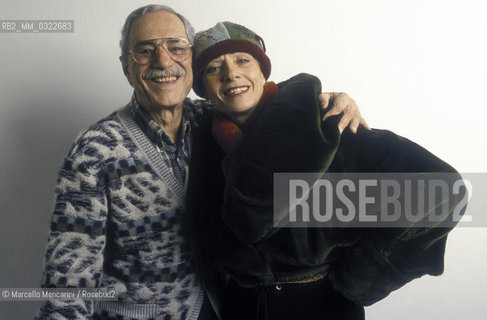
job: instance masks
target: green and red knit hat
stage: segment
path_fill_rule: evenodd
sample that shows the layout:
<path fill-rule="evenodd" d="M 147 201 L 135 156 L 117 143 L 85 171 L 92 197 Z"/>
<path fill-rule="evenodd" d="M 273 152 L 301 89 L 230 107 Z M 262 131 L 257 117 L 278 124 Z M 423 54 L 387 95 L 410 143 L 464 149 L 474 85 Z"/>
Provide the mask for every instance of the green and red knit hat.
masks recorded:
<path fill-rule="evenodd" d="M 214 27 L 204 31 L 198 32 L 195 36 L 193 48 L 193 70 L 194 76 L 193 89 L 200 97 L 205 97 L 205 90 L 201 80 L 203 72 L 209 62 L 214 59 L 224 54 L 236 52 L 246 52 L 252 55 L 255 59 L 259 61 L 261 70 L 266 80 L 269 78 L 271 70 L 271 64 L 270 60 L 265 53 L 265 45 L 263 39 L 254 32 L 243 26 L 230 22 L 219 22 Z"/>

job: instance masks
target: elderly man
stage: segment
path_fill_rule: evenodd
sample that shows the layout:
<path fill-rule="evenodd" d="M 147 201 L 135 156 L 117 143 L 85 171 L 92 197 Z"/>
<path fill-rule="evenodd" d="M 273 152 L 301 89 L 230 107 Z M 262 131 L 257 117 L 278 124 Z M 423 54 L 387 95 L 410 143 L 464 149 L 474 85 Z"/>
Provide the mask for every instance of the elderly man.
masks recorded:
<path fill-rule="evenodd" d="M 204 296 L 190 267 L 188 250 L 181 233 L 180 220 L 185 204 L 185 193 L 189 160 L 191 156 L 192 127 L 197 125 L 200 118 L 212 109 L 207 102 L 186 99 L 193 82 L 191 48 L 194 32 L 188 21 L 168 7 L 151 5 L 137 9 L 129 15 L 123 28 L 121 44 L 122 54 L 120 58 L 124 72 L 135 93 L 128 105 L 93 125 L 76 139 L 59 173 L 56 202 L 52 218 L 51 229 L 45 260 L 43 286 L 61 288 L 72 287 L 113 289 L 118 295 L 117 301 L 65 300 L 48 300 L 38 313 L 39 319 L 198 319 Z M 325 105 L 335 105 L 329 114 L 345 111 L 349 116 L 341 123 L 342 129 L 350 121 L 350 127 L 353 132 L 362 120 L 354 102 L 345 95 L 325 94 L 320 97 Z"/>

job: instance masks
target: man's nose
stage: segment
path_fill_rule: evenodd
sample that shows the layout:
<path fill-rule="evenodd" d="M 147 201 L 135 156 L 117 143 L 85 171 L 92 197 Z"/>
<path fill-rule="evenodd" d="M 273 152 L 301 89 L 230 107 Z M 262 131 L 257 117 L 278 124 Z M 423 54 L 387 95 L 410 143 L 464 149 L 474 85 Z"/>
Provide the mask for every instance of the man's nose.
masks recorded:
<path fill-rule="evenodd" d="M 173 64 L 174 61 L 164 47 L 162 43 L 159 43 L 157 49 L 153 64 L 156 66 L 159 66 L 165 68 Z"/>

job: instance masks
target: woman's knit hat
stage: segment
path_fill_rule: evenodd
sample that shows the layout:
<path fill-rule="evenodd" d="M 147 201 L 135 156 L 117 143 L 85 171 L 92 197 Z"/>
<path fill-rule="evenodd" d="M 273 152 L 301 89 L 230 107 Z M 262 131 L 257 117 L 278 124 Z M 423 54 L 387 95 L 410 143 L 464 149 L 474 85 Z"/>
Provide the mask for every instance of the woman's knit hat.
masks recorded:
<path fill-rule="evenodd" d="M 269 78 L 271 70 L 271 64 L 269 59 L 265 53 L 265 45 L 263 39 L 254 32 L 243 26 L 229 22 L 219 22 L 214 27 L 204 31 L 198 32 L 195 36 L 193 48 L 193 70 L 194 76 L 193 89 L 200 97 L 205 97 L 205 91 L 201 80 L 203 72 L 209 62 L 214 59 L 224 54 L 236 52 L 246 52 L 252 55 L 255 59 L 259 61 L 261 70 L 266 80 Z"/>

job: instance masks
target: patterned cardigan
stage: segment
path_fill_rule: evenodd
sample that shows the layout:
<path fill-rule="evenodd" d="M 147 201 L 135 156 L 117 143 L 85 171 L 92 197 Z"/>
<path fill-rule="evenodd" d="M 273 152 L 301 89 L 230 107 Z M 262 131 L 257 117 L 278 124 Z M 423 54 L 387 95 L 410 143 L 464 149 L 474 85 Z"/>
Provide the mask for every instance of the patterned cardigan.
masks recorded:
<path fill-rule="evenodd" d="M 37 319 L 140 319 L 197 319 L 203 295 L 191 270 L 188 251 L 183 242 L 180 223 L 185 203 L 185 187 L 178 182 L 152 143 L 142 131 L 130 110 L 130 104 L 96 123 L 78 137 L 63 164 L 59 174 L 56 192 L 56 200 L 45 259 L 45 267 L 43 275 L 43 287 L 54 288 L 102 288 L 115 291 L 118 296 L 118 301 L 62 300 L 48 300 L 37 314 Z M 185 115 L 193 126 L 208 108 L 205 102 L 186 99 L 184 104 Z"/>

